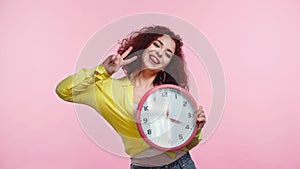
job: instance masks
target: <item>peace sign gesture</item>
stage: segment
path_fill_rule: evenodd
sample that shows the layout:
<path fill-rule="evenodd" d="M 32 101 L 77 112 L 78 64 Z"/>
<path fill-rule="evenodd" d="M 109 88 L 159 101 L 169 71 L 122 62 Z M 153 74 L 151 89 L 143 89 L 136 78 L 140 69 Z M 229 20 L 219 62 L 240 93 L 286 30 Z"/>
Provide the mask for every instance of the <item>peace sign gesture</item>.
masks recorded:
<path fill-rule="evenodd" d="M 111 75 L 119 70 L 122 66 L 132 63 L 133 61 L 137 59 L 137 56 L 135 56 L 129 59 L 125 60 L 124 59 L 132 50 L 133 48 L 130 46 L 122 55 L 118 54 L 114 55 L 110 55 L 103 63 L 103 65 L 107 73 Z"/>

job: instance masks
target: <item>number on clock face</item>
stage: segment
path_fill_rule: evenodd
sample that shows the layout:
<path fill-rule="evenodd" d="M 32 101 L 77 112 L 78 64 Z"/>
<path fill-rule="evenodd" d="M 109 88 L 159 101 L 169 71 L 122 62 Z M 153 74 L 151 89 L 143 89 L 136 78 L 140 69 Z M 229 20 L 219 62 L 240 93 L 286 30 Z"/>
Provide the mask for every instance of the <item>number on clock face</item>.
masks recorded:
<path fill-rule="evenodd" d="M 154 91 L 150 94 L 143 100 L 142 99 L 142 104 L 138 115 L 139 127 L 140 132 L 147 142 L 156 147 L 160 149 L 168 150 L 172 149 L 173 150 L 180 147 L 189 140 L 195 133 L 195 128 L 197 127 L 194 113 L 195 109 L 195 102 L 187 94 L 176 88 L 169 88 L 165 87 Z"/>

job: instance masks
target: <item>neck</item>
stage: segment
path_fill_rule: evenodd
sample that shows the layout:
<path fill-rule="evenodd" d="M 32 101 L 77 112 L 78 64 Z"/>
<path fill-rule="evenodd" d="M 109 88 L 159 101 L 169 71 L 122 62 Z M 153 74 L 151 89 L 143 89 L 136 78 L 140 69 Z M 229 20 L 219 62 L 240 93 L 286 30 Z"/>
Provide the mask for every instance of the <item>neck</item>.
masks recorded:
<path fill-rule="evenodd" d="M 144 70 L 140 72 L 139 72 L 135 75 L 134 75 L 132 79 L 132 83 L 135 87 L 139 87 L 146 88 L 153 87 L 153 82 L 157 74 L 157 72 L 152 71 L 148 70 Z"/>

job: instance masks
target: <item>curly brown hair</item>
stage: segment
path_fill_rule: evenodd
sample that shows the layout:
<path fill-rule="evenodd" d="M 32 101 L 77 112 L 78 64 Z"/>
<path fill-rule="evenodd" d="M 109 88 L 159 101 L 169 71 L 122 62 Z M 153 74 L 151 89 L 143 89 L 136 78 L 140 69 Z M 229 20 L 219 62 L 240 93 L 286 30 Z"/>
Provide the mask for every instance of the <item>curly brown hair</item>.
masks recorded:
<path fill-rule="evenodd" d="M 123 54 L 131 45 L 133 48 L 129 55 L 124 59 L 128 59 L 134 56 L 138 56 L 138 59 L 131 63 L 126 65 L 122 68 L 127 76 L 129 76 L 136 71 L 141 69 L 141 57 L 143 52 L 147 47 L 151 45 L 151 43 L 161 36 L 166 35 L 170 36 L 174 41 L 176 45 L 174 55 L 165 70 L 158 73 L 153 82 L 154 86 L 162 84 L 174 84 L 179 86 L 188 90 L 187 74 L 185 70 L 186 64 L 184 59 L 184 55 L 182 51 L 183 42 L 180 36 L 176 34 L 168 28 L 163 26 L 148 26 L 150 27 L 145 27 L 138 31 L 135 31 L 131 33 L 125 38 L 119 42 L 120 46 L 118 49 L 118 54 Z"/>

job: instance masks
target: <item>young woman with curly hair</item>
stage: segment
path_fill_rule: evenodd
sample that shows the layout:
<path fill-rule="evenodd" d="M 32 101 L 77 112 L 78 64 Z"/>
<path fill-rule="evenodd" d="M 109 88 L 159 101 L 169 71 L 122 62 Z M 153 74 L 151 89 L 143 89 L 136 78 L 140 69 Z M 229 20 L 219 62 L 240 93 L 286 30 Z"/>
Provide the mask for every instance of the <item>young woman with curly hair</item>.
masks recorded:
<path fill-rule="evenodd" d="M 174 84 L 179 86 L 188 90 L 187 75 L 185 68 L 186 64 L 182 50 L 182 39 L 168 28 L 163 26 L 152 26 L 145 27 L 138 31 L 133 32 L 121 41 L 117 54 L 108 56 L 102 64 L 91 69 L 82 69 L 77 73 L 66 78 L 57 85 L 56 91 L 59 97 L 66 101 L 89 105 L 102 115 L 121 137 L 125 148 L 125 152 L 131 157 L 131 169 L 150 168 L 154 169 L 165 168 L 186 168 L 191 169 L 196 168 L 192 160 L 188 151 L 199 143 L 201 130 L 206 122 L 205 116 L 201 107 L 196 111 L 197 120 L 199 127 L 197 134 L 188 145 L 181 149 L 171 152 L 163 152 L 152 147 L 144 141 L 138 131 L 135 120 L 135 110 L 139 102 L 145 93 L 155 86 L 163 84 Z M 110 77 L 121 68 L 125 71 L 126 76 L 119 79 Z"/>

